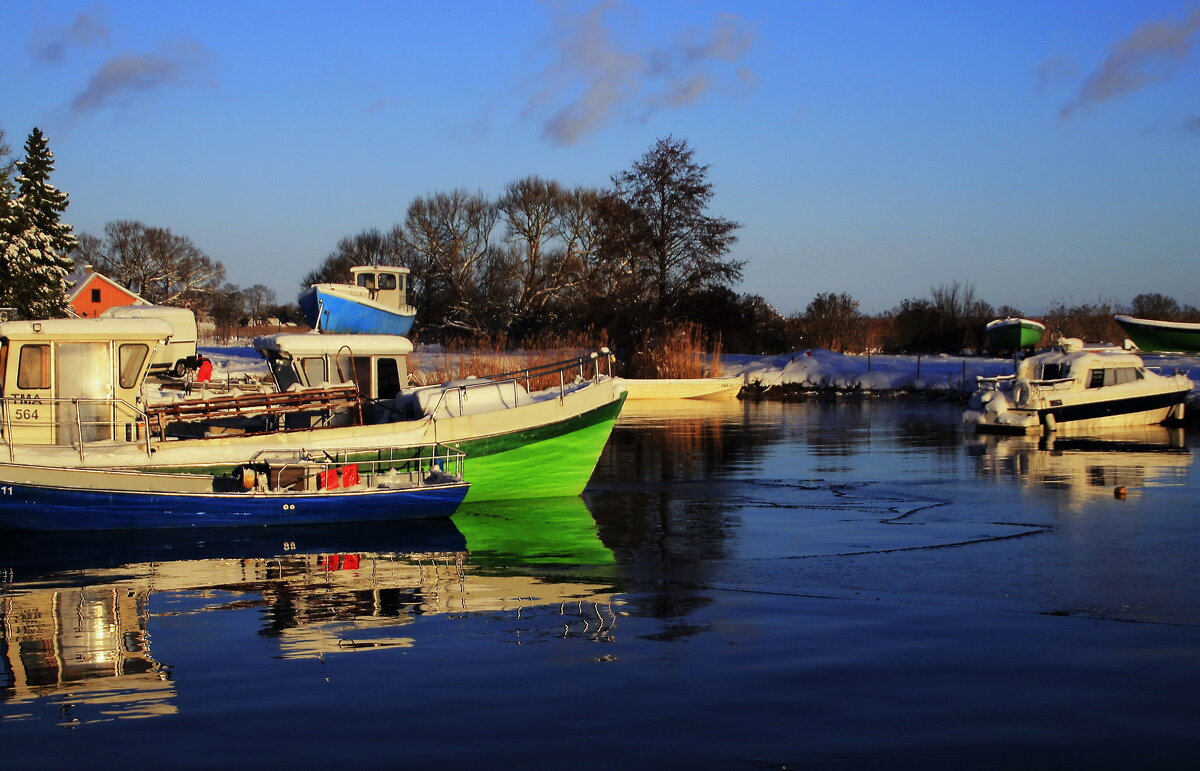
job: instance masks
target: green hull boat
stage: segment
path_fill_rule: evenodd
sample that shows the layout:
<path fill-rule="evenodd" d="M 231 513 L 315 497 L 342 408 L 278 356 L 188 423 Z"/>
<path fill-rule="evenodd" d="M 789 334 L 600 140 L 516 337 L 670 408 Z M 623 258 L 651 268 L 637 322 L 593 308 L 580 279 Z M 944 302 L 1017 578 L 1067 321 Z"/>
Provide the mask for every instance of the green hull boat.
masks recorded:
<path fill-rule="evenodd" d="M 1200 323 L 1176 322 L 1137 318 L 1125 315 L 1116 315 L 1115 320 L 1132 341 L 1143 351 L 1171 353 L 1200 353 Z"/>
<path fill-rule="evenodd" d="M 1007 318 L 993 320 L 986 325 L 985 330 L 989 346 L 993 350 L 1016 350 L 1033 347 L 1041 340 L 1045 332 L 1045 326 L 1039 322 L 1022 318 Z"/>

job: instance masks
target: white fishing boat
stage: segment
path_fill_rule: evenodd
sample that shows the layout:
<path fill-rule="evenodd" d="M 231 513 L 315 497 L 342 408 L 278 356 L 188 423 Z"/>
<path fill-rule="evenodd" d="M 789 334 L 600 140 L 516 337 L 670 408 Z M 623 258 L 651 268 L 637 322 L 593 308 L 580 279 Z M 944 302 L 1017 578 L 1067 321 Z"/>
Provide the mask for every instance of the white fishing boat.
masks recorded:
<path fill-rule="evenodd" d="M 283 334 L 255 341 L 274 372 L 278 391 L 148 404 L 141 393 L 152 352 L 172 332 L 165 322 L 148 319 L 75 319 L 0 323 L 0 430 L 8 463 L 66 467 L 115 468 L 157 472 L 212 473 L 213 466 L 235 467 L 263 450 L 332 451 L 355 448 L 447 445 L 471 457 L 471 501 L 579 495 L 590 478 L 627 394 L 609 372 L 610 356 L 606 351 L 534 369 L 417 388 L 407 388 L 410 342 L 403 337 L 372 335 Z"/>
<path fill-rule="evenodd" d="M 964 420 L 978 430 L 1027 434 L 1045 431 L 1074 431 L 1159 424 L 1170 418 L 1182 418 L 1185 400 L 1193 385 L 1186 373 L 1162 374 L 1146 367 L 1140 356 L 1115 348 L 1086 348 L 1079 339 L 1060 339 L 1056 348 L 1024 359 L 1014 375 L 977 378 L 978 388 L 964 414 Z"/>

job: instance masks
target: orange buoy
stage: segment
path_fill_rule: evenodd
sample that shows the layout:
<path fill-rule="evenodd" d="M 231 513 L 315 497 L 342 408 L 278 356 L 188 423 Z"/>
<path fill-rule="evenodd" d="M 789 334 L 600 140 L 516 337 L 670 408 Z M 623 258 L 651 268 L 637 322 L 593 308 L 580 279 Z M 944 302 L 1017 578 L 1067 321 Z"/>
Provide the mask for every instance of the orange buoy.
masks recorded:
<path fill-rule="evenodd" d="M 1125 486 L 1118 486 L 1114 488 L 1114 497 L 1120 499 L 1126 498 L 1127 494 L 1127 490 Z"/>

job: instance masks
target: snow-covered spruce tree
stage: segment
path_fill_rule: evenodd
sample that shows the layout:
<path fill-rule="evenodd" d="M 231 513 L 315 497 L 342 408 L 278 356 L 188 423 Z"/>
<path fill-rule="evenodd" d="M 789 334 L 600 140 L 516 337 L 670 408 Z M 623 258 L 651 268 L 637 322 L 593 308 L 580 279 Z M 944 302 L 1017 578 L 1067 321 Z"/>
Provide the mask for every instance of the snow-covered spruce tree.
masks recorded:
<path fill-rule="evenodd" d="M 27 261 L 28 255 L 23 236 L 26 218 L 22 206 L 15 198 L 15 189 L 10 178 L 0 173 L 0 308 L 15 309 L 20 286 L 23 282 L 18 278 L 27 274 Z M 10 318 L 16 315 L 10 310 L 0 314 Z M 6 158 L 0 158 L 0 163 L 4 162 Z"/>
<path fill-rule="evenodd" d="M 18 173 L 16 196 L 7 202 L 0 227 L 0 283 L 0 305 L 15 308 L 15 317 L 35 319 L 67 316 L 66 303 L 67 277 L 73 266 L 69 253 L 78 243 L 70 226 L 59 221 L 68 204 L 68 195 L 50 185 L 49 178 L 54 169 L 53 156 L 40 129 L 33 128 L 25 145 L 25 159 L 16 163 Z"/>

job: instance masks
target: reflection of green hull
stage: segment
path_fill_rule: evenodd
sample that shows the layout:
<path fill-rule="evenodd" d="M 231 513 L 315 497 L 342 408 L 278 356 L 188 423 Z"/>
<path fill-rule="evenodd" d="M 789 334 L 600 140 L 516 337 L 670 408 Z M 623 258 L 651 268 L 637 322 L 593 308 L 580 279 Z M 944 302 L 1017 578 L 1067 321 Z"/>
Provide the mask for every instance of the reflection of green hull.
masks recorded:
<path fill-rule="evenodd" d="M 472 563 L 602 565 L 615 563 L 614 554 L 599 540 L 596 523 L 581 497 L 574 497 L 464 504 L 451 520 L 465 538 Z"/>
<path fill-rule="evenodd" d="M 985 330 L 989 345 L 994 350 L 1016 350 L 1035 346 L 1042 338 L 1046 328 L 1040 323 L 1032 320 L 1020 318 L 1009 318 L 1007 319 L 998 319 L 987 324 Z"/>
<path fill-rule="evenodd" d="M 625 398 L 623 394 L 617 401 L 567 421 L 529 431 L 455 443 L 466 454 L 465 477 L 472 484 L 466 501 L 575 496 L 581 494 L 597 464 Z"/>
<path fill-rule="evenodd" d="M 1115 320 L 1134 343 L 1143 351 L 1160 352 L 1195 353 L 1200 352 L 1200 324 L 1194 323 L 1168 322 L 1117 315 Z"/>

